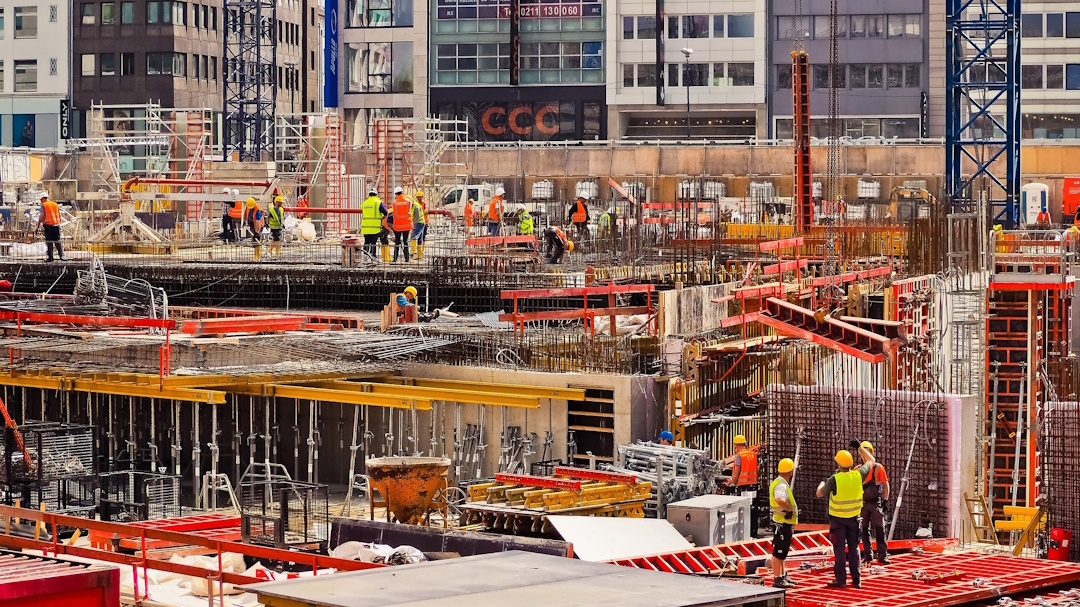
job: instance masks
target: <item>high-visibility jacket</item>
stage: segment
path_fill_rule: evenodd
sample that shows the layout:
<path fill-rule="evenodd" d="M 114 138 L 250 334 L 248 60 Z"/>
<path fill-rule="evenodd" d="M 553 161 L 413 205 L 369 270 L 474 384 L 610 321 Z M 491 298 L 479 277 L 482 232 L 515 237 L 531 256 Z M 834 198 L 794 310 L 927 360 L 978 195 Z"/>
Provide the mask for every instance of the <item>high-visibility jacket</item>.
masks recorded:
<path fill-rule="evenodd" d="M 54 201 L 47 199 L 42 204 L 43 223 L 46 225 L 55 226 L 59 226 L 62 221 L 58 204 Z"/>
<path fill-rule="evenodd" d="M 886 478 L 884 467 L 880 464 L 875 462 L 870 468 L 870 472 L 863 482 L 863 501 L 866 503 L 876 503 L 882 492 L 881 488 L 881 484 L 878 479 L 879 476 Z"/>
<path fill-rule="evenodd" d="M 236 219 L 242 219 L 243 215 L 244 204 L 240 201 L 236 201 L 230 208 L 229 206 L 228 214 L 231 218 Z"/>
<path fill-rule="evenodd" d="M 473 207 L 471 199 L 464 208 L 464 217 L 466 224 L 472 224 L 474 212 Z"/>
<path fill-rule="evenodd" d="M 256 204 L 255 206 L 246 209 L 244 213 L 244 219 L 246 223 L 250 223 L 254 225 L 257 221 L 261 221 L 263 217 L 263 212 L 260 206 Z"/>
<path fill-rule="evenodd" d="M 411 209 L 413 225 L 426 225 L 426 210 L 422 204 L 418 201 L 413 201 Z"/>
<path fill-rule="evenodd" d="M 611 225 L 611 213 L 606 212 L 601 215 L 599 219 L 598 226 L 600 230 L 606 230 L 610 229 Z"/>
<path fill-rule="evenodd" d="M 283 222 L 284 212 L 283 207 L 278 207 L 275 205 L 269 207 L 267 215 L 268 219 L 267 223 L 270 230 L 283 229 Z"/>
<path fill-rule="evenodd" d="M 1047 211 L 1040 211 L 1037 217 L 1037 222 L 1041 224 L 1050 222 L 1050 217 Z"/>
<path fill-rule="evenodd" d="M 503 212 L 503 200 L 502 196 L 495 196 L 490 200 L 487 216 L 488 221 L 495 222 L 500 222 Z"/>
<path fill-rule="evenodd" d="M 740 474 L 735 483 L 736 486 L 757 486 L 757 454 L 749 450 L 744 450 L 737 453 L 740 460 Z"/>
<path fill-rule="evenodd" d="M 838 472 L 834 476 L 836 487 L 835 494 L 830 493 L 829 500 L 829 515 L 837 518 L 848 519 L 859 517 L 863 503 L 863 487 L 861 473 L 856 469 L 845 472 Z"/>
<path fill-rule="evenodd" d="M 769 501 L 772 512 L 772 518 L 774 522 L 794 525 L 798 523 L 798 511 L 794 496 L 793 490 L 784 478 L 779 476 L 773 480 L 769 488 Z M 782 483 L 787 489 L 787 499 L 792 509 L 791 512 L 781 509 L 774 495 L 776 487 Z"/>
<path fill-rule="evenodd" d="M 381 232 L 382 228 L 383 215 L 381 211 L 382 203 L 378 196 L 368 196 L 362 203 L 361 235 L 366 235 L 377 234 Z"/>
<path fill-rule="evenodd" d="M 521 235 L 532 235 L 534 232 L 534 225 L 532 216 L 528 213 L 524 213 L 519 226 L 519 230 Z"/>
<path fill-rule="evenodd" d="M 563 230 L 558 227 L 554 227 L 554 231 L 561 242 L 564 246 L 567 244 L 568 240 Z"/>
<path fill-rule="evenodd" d="M 582 223 L 588 220 L 587 210 L 584 203 L 580 200 L 576 200 L 575 203 L 575 208 L 571 218 L 573 223 Z"/>
<path fill-rule="evenodd" d="M 412 202 L 403 195 L 398 195 L 393 203 L 393 230 L 397 232 L 406 232 L 411 231 L 413 226 L 410 216 Z"/>

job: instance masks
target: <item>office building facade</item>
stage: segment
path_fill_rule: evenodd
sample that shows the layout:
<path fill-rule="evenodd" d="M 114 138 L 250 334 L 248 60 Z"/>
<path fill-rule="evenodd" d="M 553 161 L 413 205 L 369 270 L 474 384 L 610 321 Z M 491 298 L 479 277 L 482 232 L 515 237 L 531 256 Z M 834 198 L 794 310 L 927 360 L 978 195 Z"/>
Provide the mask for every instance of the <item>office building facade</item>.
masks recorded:
<path fill-rule="evenodd" d="M 1058 2 L 1047 0 L 1042 2 L 1024 2 L 1021 23 L 1022 47 L 1020 80 L 1022 105 L 1021 129 L 1023 138 L 1046 139 L 1080 139 L 1080 6 L 1075 2 Z"/>
<path fill-rule="evenodd" d="M 61 110 L 69 98 L 69 5 L 65 3 L 37 3 L 33 0 L 0 0 L 0 146 L 39 148 L 57 148 L 61 143 Z"/>

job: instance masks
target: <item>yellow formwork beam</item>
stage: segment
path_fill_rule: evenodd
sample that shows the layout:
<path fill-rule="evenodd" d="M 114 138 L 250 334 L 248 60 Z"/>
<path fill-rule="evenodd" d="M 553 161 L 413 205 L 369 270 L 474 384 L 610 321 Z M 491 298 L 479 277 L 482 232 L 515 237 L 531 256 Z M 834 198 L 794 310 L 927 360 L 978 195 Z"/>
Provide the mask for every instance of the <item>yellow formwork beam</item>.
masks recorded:
<path fill-rule="evenodd" d="M 422 398 L 409 398 L 382 394 L 296 385 L 270 384 L 239 384 L 228 386 L 221 386 L 220 389 L 230 393 L 254 396 L 272 396 L 284 398 L 356 405 L 366 405 L 402 409 L 431 410 L 431 400 Z"/>
<path fill-rule="evenodd" d="M 415 398 L 440 401 L 535 409 L 540 407 L 539 397 L 508 393 L 504 391 L 486 391 L 403 385 L 374 382 L 320 381 L 319 382 L 304 382 L 320 388 L 339 390 L 350 390 L 366 393 L 408 398 Z"/>
<path fill-rule="evenodd" d="M 224 404 L 224 392 L 211 390 L 176 388 L 161 388 L 157 386 L 134 384 L 123 382 L 76 378 L 66 378 L 62 376 L 36 375 L 0 374 L 0 385 L 50 390 L 64 390 L 142 398 L 150 398 L 211 404 Z"/>
<path fill-rule="evenodd" d="M 430 388 L 437 388 L 451 390 L 461 390 L 474 392 L 499 393 L 542 399 L 559 400 L 580 400 L 585 398 L 585 389 L 558 387 L 551 387 L 458 380 L 432 379 L 397 376 L 386 377 L 385 383 Z"/>

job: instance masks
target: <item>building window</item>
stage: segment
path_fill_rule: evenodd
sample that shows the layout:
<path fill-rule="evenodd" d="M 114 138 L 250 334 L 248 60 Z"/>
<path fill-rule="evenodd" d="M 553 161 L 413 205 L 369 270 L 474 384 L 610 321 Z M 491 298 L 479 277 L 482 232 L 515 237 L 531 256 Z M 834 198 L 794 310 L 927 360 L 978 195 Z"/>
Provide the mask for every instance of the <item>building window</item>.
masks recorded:
<path fill-rule="evenodd" d="M 1070 12 L 1065 14 L 1065 36 L 1069 38 L 1080 38 L 1080 12 Z"/>
<path fill-rule="evenodd" d="M 146 53 L 146 73 L 149 75 L 160 75 L 172 73 L 173 64 L 172 53 L 166 52 Z"/>
<path fill-rule="evenodd" d="M 700 87 L 708 86 L 709 78 L 709 72 L 710 64 L 704 63 L 691 63 L 689 64 L 683 64 L 683 86 Z"/>
<path fill-rule="evenodd" d="M 134 23 L 134 2 L 121 2 L 121 24 L 130 24 Z"/>
<path fill-rule="evenodd" d="M 830 76 L 832 72 L 831 65 L 814 65 L 813 69 L 814 89 L 830 90 Z M 846 89 L 846 65 L 838 65 L 835 74 L 836 81 L 835 84 L 836 89 Z"/>
<path fill-rule="evenodd" d="M 906 15 L 888 15 L 887 20 L 887 32 L 889 38 L 904 37 L 919 37 L 921 29 L 921 15 L 915 14 L 910 14 Z"/>
<path fill-rule="evenodd" d="M 201 19 L 202 27 L 208 30 L 210 29 L 209 14 L 210 14 L 208 5 L 201 5 Z"/>
<path fill-rule="evenodd" d="M 884 24 L 882 15 L 853 15 L 851 18 L 851 25 L 850 36 L 853 38 L 879 38 L 883 37 L 883 30 Z"/>
<path fill-rule="evenodd" d="M 831 39 L 831 32 L 832 28 L 831 17 L 827 15 L 813 16 L 814 34 L 815 39 L 827 40 Z M 848 38 L 848 27 L 849 21 L 847 15 L 838 15 L 837 24 L 837 34 L 838 38 Z"/>
<path fill-rule="evenodd" d="M 4 31 L 5 27 L 4 8 L 0 6 L 0 40 L 4 40 Z"/>
<path fill-rule="evenodd" d="M 850 69 L 851 89 L 861 89 L 866 88 L 866 72 L 867 64 L 850 64 Z"/>
<path fill-rule="evenodd" d="M 1040 12 L 1035 14 L 1025 14 L 1021 15 L 1021 35 L 1024 37 L 1043 37 L 1043 16 Z"/>
<path fill-rule="evenodd" d="M 37 60 L 14 60 L 14 92 L 37 92 L 38 75 Z M 36 14 L 36 7 L 34 11 Z"/>
<path fill-rule="evenodd" d="M 31 6 L 29 7 L 14 7 L 15 27 L 14 39 L 32 39 L 37 37 L 38 28 L 37 17 L 37 6 Z M 36 62 L 35 64 L 35 90 L 36 88 Z M 17 68 L 18 62 L 15 63 Z"/>
<path fill-rule="evenodd" d="M 682 17 L 683 38 L 709 38 L 709 23 L 710 19 L 708 15 L 687 15 Z"/>
<path fill-rule="evenodd" d="M 381 93 L 413 93 L 413 42 L 383 43 L 350 43 L 345 46 L 346 62 L 346 92 Z M 463 63 L 470 65 L 474 73 L 478 68 L 477 47 L 505 47 L 505 69 L 509 69 L 509 44 L 471 45 L 462 44 L 457 47 L 471 47 L 471 49 L 459 49 L 459 54 L 472 52 L 472 56 L 462 56 Z M 491 73 L 497 73 L 496 69 L 491 69 Z"/>
<path fill-rule="evenodd" d="M 713 75 L 711 85 L 715 87 L 730 86 L 730 82 L 726 78 L 726 63 L 717 63 L 713 65 Z"/>
<path fill-rule="evenodd" d="M 905 77 L 904 84 L 905 88 L 921 88 L 921 66 L 918 64 L 912 64 L 905 66 Z"/>
<path fill-rule="evenodd" d="M 4 60 L 0 59 L 0 92 L 4 92 L 5 70 L 5 65 Z"/>
<path fill-rule="evenodd" d="M 1080 90 L 1080 64 L 1067 64 L 1065 67 L 1065 90 Z M 18 62 L 16 62 L 16 69 L 18 69 Z"/>
<path fill-rule="evenodd" d="M 635 83 L 635 68 L 634 64 L 628 64 L 623 66 L 623 87 L 633 87 Z"/>
<path fill-rule="evenodd" d="M 776 19 L 776 35 L 778 40 L 793 40 L 795 36 L 795 18 L 791 16 L 778 16 Z"/>
<path fill-rule="evenodd" d="M 1045 37 L 1064 37 L 1064 21 L 1062 13 L 1050 13 L 1046 15 L 1046 26 Z"/>
<path fill-rule="evenodd" d="M 216 81 L 218 76 L 217 75 L 217 57 L 210 57 L 210 63 L 209 61 L 211 79 Z"/>
<path fill-rule="evenodd" d="M 132 75 L 134 73 L 133 69 L 134 63 L 134 53 L 121 53 L 120 58 L 120 76 Z"/>
<path fill-rule="evenodd" d="M 779 64 L 777 67 L 777 91 L 789 91 L 793 89 L 793 81 L 792 66 L 788 64 Z"/>
<path fill-rule="evenodd" d="M 192 74 L 194 79 L 200 79 L 200 68 L 201 68 L 199 55 L 193 55 L 192 66 Z"/>
<path fill-rule="evenodd" d="M 904 75 L 904 66 L 899 64 L 889 64 L 887 72 L 888 80 L 887 79 L 888 88 L 892 89 L 897 88 L 902 88 Z"/>
<path fill-rule="evenodd" d="M 676 16 L 668 16 L 668 30 L 667 39 L 671 40 L 679 38 L 679 18 Z"/>
<path fill-rule="evenodd" d="M 101 4 L 101 23 L 104 25 L 114 25 L 115 23 L 114 3 L 110 2 Z"/>
<path fill-rule="evenodd" d="M 637 19 L 637 39 L 656 39 L 657 35 L 656 19 L 655 16 L 639 16 Z"/>
<path fill-rule="evenodd" d="M 216 32 L 218 28 L 218 11 L 216 7 L 212 7 L 210 12 L 211 16 L 211 29 Z"/>
<path fill-rule="evenodd" d="M 174 53 L 172 58 L 173 68 L 172 72 L 174 76 L 187 77 L 188 57 L 186 53 Z"/>
<path fill-rule="evenodd" d="M 91 54 L 81 54 L 81 76 L 92 76 L 96 75 L 95 55 Z"/>
<path fill-rule="evenodd" d="M 1062 89 L 1064 82 L 1064 71 L 1062 65 L 1046 65 L 1046 89 Z"/>
<path fill-rule="evenodd" d="M 667 84 L 668 88 L 673 88 L 679 86 L 679 73 L 680 71 L 677 64 L 668 64 L 666 67 L 666 73 L 668 78 L 668 82 Z"/>
<path fill-rule="evenodd" d="M 1021 86 L 1025 89 L 1043 89 L 1043 65 L 1022 65 L 1021 72 Z"/>
<path fill-rule="evenodd" d="M 627 40 L 634 39 L 634 33 L 635 29 L 634 24 L 634 17 L 630 16 L 625 16 L 623 19 L 623 39 Z"/>
<path fill-rule="evenodd" d="M 207 80 L 209 79 L 209 73 L 208 68 L 209 66 L 208 61 L 209 57 L 205 55 L 201 57 L 201 66 L 203 78 Z"/>
<path fill-rule="evenodd" d="M 81 8 L 81 25 L 94 25 L 96 20 L 95 7 L 95 3 L 82 3 Z"/>
<path fill-rule="evenodd" d="M 113 76 L 116 74 L 115 55 L 114 53 L 102 53 L 100 56 L 100 72 L 102 76 Z"/>
<path fill-rule="evenodd" d="M 167 24 L 172 23 L 173 10 L 171 1 L 167 0 L 152 0 L 147 3 L 147 22 L 152 24 L 161 23 Z"/>
<path fill-rule="evenodd" d="M 173 13 L 172 23 L 176 25 L 182 25 L 187 26 L 187 17 L 186 2 L 172 2 L 172 15 Z"/>
<path fill-rule="evenodd" d="M 753 86 L 755 82 L 754 71 L 754 63 L 729 63 L 727 66 L 728 76 L 732 86 L 738 87 L 745 86 Z"/>
<path fill-rule="evenodd" d="M 713 38 L 720 38 L 724 37 L 725 26 L 724 25 L 725 19 L 725 15 L 713 15 Z"/>
<path fill-rule="evenodd" d="M 57 75 L 58 71 L 58 62 L 57 58 L 50 58 L 50 75 L 53 76 Z"/>
<path fill-rule="evenodd" d="M 374 27 L 413 26 L 414 0 L 347 0 L 348 27 Z M 485 3 L 491 6 L 476 7 L 476 2 L 461 2 L 440 0 L 438 10 L 438 19 L 498 19 L 502 17 L 508 18 L 509 5 L 501 7 L 496 3 Z M 508 14 L 502 15 L 503 9 Z"/>
<path fill-rule="evenodd" d="M 732 14 L 727 17 L 728 32 L 727 33 L 729 38 L 754 38 L 754 14 Z"/>
<path fill-rule="evenodd" d="M 654 64 L 639 64 L 637 67 L 637 87 L 644 87 L 655 88 L 657 84 L 656 65 Z"/>
<path fill-rule="evenodd" d="M 880 64 L 869 64 L 867 70 L 867 88 L 878 89 L 883 88 L 884 76 L 884 67 Z"/>

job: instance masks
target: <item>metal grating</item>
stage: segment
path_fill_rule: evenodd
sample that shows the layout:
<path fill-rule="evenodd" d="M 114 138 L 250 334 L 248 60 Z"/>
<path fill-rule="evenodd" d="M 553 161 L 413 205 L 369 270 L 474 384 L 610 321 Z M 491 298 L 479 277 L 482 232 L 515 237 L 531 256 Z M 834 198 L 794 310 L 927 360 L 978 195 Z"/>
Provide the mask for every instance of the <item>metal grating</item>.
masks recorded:
<path fill-rule="evenodd" d="M 1080 503 L 1076 498 L 1080 490 L 1080 468 L 1075 463 L 1080 460 L 1080 442 L 1076 441 L 1080 433 L 1080 402 L 1047 402 L 1044 412 L 1042 462 L 1044 502 L 1048 506 L 1047 526 L 1051 528 L 1058 527 L 1070 530 L 1080 529 Z M 1077 541 L 1071 541 L 1069 555 L 1071 560 L 1080 560 L 1080 546 Z"/>
<path fill-rule="evenodd" d="M 37 482 L 89 476 L 96 472 L 93 426 L 42 422 L 24 423 L 19 429 L 26 449 L 32 461 L 26 462 L 22 451 L 17 445 L 17 438 L 13 429 L 5 428 L 4 438 L 0 443 L 0 482 L 13 483 L 33 481 Z"/>

